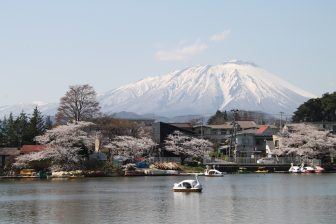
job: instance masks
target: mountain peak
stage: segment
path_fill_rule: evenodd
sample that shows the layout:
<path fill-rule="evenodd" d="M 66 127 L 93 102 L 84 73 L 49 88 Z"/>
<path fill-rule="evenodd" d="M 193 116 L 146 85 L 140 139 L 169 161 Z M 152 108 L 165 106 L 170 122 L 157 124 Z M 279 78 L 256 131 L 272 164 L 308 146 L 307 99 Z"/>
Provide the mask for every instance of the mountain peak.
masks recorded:
<path fill-rule="evenodd" d="M 211 115 L 218 109 L 223 110 L 238 109 L 254 111 L 260 111 L 273 114 L 281 112 L 285 112 L 290 114 L 297 109 L 297 107 L 308 99 L 316 96 L 295 86 L 254 64 L 250 62 L 246 62 L 239 60 L 231 60 L 215 65 L 200 65 L 179 70 L 174 71 L 162 76 L 149 77 L 138 81 L 98 95 L 98 98 L 102 107 L 102 112 L 111 114 L 123 111 L 132 112 L 139 114 L 152 114 L 170 117 L 189 114 L 194 114 Z M 0 106 L 0 115 L 10 114 L 8 112 L 19 113 L 23 110 L 30 113 L 37 104 L 40 110 L 47 115 L 54 115 L 57 109 L 58 104 L 46 104 L 42 102 L 34 102 L 31 104 L 24 104 L 9 106 Z"/>
<path fill-rule="evenodd" d="M 272 113 L 277 113 L 281 111 L 291 113 L 302 103 L 313 95 L 283 80 L 271 73 L 257 66 L 253 63 L 239 60 L 230 60 L 217 65 L 200 65 L 179 70 L 169 73 L 166 75 L 147 78 L 109 92 L 100 97 L 101 104 L 104 112 L 111 112 L 127 111 L 145 114 L 146 113 L 153 113 L 163 115 L 180 115 L 193 113 L 202 114 L 211 114 L 218 109 L 227 110 L 234 108 Z"/>

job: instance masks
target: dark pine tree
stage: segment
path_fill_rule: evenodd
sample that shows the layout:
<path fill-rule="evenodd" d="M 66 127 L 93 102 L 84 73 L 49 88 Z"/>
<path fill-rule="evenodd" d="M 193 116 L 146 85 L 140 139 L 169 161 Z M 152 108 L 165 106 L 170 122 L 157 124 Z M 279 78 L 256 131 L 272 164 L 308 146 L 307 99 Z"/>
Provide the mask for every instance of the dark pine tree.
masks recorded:
<path fill-rule="evenodd" d="M 209 118 L 208 123 L 210 125 L 215 125 L 224 124 L 228 119 L 227 120 L 227 115 L 226 111 L 224 112 L 219 111 L 221 110 L 217 110 L 216 113 Z"/>
<path fill-rule="evenodd" d="M 29 142 L 29 133 L 28 131 L 29 123 L 27 115 L 22 111 L 19 116 L 15 119 L 14 126 L 15 126 L 16 134 L 17 139 L 15 144 L 17 147 L 21 147 L 24 144 L 28 144 Z"/>
<path fill-rule="evenodd" d="M 5 142 L 5 146 L 7 147 L 18 147 L 18 139 L 16 127 L 12 112 L 9 116 L 6 120 L 5 118 L 4 128 Z"/>
<path fill-rule="evenodd" d="M 45 121 L 43 116 L 36 106 L 35 108 L 29 122 L 29 144 L 35 144 L 35 137 L 40 135 L 44 134 L 45 130 L 46 130 L 45 125 Z"/>
<path fill-rule="evenodd" d="M 5 124 L 4 120 L 0 120 L 0 147 L 4 147 L 5 146 L 5 142 L 4 127 L 4 122 Z"/>
<path fill-rule="evenodd" d="M 47 116 L 45 120 L 45 130 L 49 130 L 52 129 L 53 125 L 53 123 L 50 116 Z"/>

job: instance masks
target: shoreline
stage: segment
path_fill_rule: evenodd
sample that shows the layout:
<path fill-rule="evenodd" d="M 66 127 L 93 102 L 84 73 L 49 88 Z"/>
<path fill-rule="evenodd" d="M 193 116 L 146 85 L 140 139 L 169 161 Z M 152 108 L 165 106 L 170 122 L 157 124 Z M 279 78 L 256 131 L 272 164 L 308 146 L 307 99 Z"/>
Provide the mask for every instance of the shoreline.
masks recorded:
<path fill-rule="evenodd" d="M 205 176 L 204 173 L 181 173 L 177 174 L 164 174 L 150 175 L 146 174 L 140 175 L 116 175 L 118 174 L 112 175 L 91 176 L 83 176 L 85 175 L 79 176 L 71 176 L 55 177 L 49 176 L 41 178 L 42 177 L 36 176 L 0 176 L 0 180 L 9 179 L 77 179 L 94 178 L 98 178 L 119 177 L 152 177 L 173 176 L 196 176 L 194 175 L 201 176 Z M 300 173 L 280 172 L 275 172 L 261 173 L 255 172 L 243 173 L 235 172 L 231 173 L 227 173 L 222 177 L 215 177 L 218 178 L 222 178 L 226 176 L 227 175 L 246 175 L 251 174 L 249 175 L 256 174 L 260 174 L 264 175 L 271 174 L 280 174 L 301 175 L 316 175 L 327 174 L 336 173 L 336 171 L 328 171 L 330 172 L 316 173 Z M 214 177 L 208 177 L 211 178 L 216 178 Z"/>

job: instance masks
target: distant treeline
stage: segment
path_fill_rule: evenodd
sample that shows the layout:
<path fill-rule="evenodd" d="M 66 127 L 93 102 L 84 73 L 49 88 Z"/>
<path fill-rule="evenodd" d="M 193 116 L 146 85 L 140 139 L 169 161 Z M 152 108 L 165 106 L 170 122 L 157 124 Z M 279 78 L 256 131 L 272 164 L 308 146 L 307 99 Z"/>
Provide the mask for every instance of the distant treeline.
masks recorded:
<path fill-rule="evenodd" d="M 311 99 L 301 105 L 294 114 L 293 119 L 294 122 L 310 122 L 331 121 L 336 121 L 336 92 L 332 92 L 334 93 L 328 93 L 324 94 L 321 98 L 317 98 Z"/>
<path fill-rule="evenodd" d="M 227 111 L 225 110 L 223 111 L 217 110 L 215 114 L 209 117 L 207 124 L 212 125 L 216 125 L 223 124 L 226 122 L 235 120 L 233 119 L 234 115 L 236 120 L 243 121 L 254 121 L 258 124 L 275 124 L 279 123 L 279 118 L 280 114 L 278 115 L 273 115 L 262 112 L 255 111 L 237 110 L 235 114 L 231 111 Z M 287 119 L 284 116 L 283 119 Z"/>
<path fill-rule="evenodd" d="M 0 147 L 20 147 L 25 144 L 35 144 L 35 137 L 45 133 L 45 131 L 52 128 L 52 122 L 50 117 L 44 117 L 38 109 L 36 106 L 31 116 L 22 111 L 17 117 L 14 117 L 12 113 L 7 117 L 4 117 L 0 122 Z"/>

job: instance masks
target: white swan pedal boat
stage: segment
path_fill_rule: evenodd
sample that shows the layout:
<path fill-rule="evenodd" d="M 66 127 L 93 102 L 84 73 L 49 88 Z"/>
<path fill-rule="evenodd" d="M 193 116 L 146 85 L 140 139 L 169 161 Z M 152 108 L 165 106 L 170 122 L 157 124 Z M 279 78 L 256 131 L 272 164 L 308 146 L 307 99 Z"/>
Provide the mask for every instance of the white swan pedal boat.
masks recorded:
<path fill-rule="evenodd" d="M 184 180 L 178 183 L 175 183 L 173 187 L 173 191 L 176 192 L 201 192 L 202 190 L 202 186 L 198 180 L 197 176 L 196 175 L 195 180 Z"/>
<path fill-rule="evenodd" d="M 222 177 L 224 175 L 223 172 L 221 172 L 215 169 L 206 169 L 204 173 L 205 176 L 212 177 Z"/>
<path fill-rule="evenodd" d="M 300 166 L 296 166 L 292 163 L 291 162 L 291 166 L 289 170 L 290 173 L 301 173 L 301 167 Z"/>

